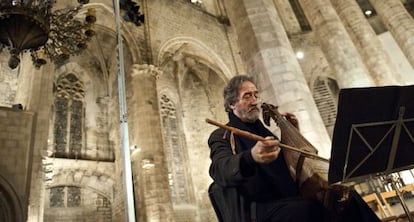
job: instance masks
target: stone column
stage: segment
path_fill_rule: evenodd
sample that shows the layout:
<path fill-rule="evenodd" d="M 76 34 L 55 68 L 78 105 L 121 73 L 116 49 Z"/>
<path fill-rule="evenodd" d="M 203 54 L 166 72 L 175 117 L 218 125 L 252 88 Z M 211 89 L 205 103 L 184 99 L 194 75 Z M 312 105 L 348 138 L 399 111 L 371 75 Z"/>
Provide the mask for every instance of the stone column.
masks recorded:
<path fill-rule="evenodd" d="M 406 56 L 412 67 L 414 67 L 414 20 L 405 8 L 400 0 L 368 0 L 374 8 L 386 27 L 390 32 L 393 36 L 403 52 Z"/>
<path fill-rule="evenodd" d="M 30 188 L 30 194 L 28 210 L 28 222 L 34 222 L 43 221 L 45 189 L 45 178 L 42 163 L 42 156 L 47 155 L 47 143 L 49 132 L 49 128 L 51 112 L 51 106 L 53 103 L 53 96 L 54 66 L 53 64 L 48 64 L 44 66 L 39 70 L 37 70 L 29 63 L 24 63 L 28 65 L 27 68 L 23 67 L 21 71 L 26 75 L 32 75 L 25 81 L 31 81 L 31 86 L 26 106 L 27 110 L 36 113 L 35 119 L 33 144 L 32 163 L 29 170 L 31 172 L 31 176 L 29 180 L 31 180 Z"/>
<path fill-rule="evenodd" d="M 303 10 L 307 17 L 316 37 L 319 41 L 326 58 L 336 76 L 336 79 L 340 88 L 374 86 L 374 82 L 369 75 L 367 70 L 355 46 L 349 36 L 334 9 L 328 0 L 299 0 Z"/>
<path fill-rule="evenodd" d="M 145 204 L 136 206 L 139 217 L 139 221 L 173 221 L 173 216 L 172 203 L 168 179 L 168 172 L 163 149 L 161 126 L 156 87 L 156 79 L 161 71 L 152 65 L 133 65 L 132 72 L 126 87 L 128 98 L 127 96 L 129 131 L 130 143 L 131 147 L 136 147 L 137 151 L 131 157 L 133 164 L 133 174 L 135 178 L 139 178 L 136 186 L 134 187 L 137 200 L 142 199 L 138 202 Z"/>
<path fill-rule="evenodd" d="M 230 0 L 224 2 L 231 22 L 237 33 L 242 56 L 247 68 L 248 72 L 256 78 L 264 102 L 272 103 L 278 106 L 280 111 L 288 111 L 296 114 L 301 122 L 301 133 L 318 149 L 321 156 L 330 156 L 330 139 L 316 106 L 299 64 L 296 58 L 287 36 L 272 0 Z"/>
<path fill-rule="evenodd" d="M 375 32 L 363 14 L 357 2 L 356 1 L 342 0 L 331 0 L 331 2 L 345 26 L 352 40 L 359 52 L 375 83 L 379 86 L 401 84 L 402 82 L 401 75 L 397 71 L 397 69 L 384 49 Z"/>

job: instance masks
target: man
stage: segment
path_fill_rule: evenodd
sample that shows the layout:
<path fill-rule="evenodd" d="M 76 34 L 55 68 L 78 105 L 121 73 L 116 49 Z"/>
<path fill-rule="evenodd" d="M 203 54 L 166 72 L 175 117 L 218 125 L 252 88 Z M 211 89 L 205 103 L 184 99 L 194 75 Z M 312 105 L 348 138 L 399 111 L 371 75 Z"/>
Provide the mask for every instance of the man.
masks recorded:
<path fill-rule="evenodd" d="M 224 90 L 224 105 L 229 117 L 229 121 L 227 125 L 265 137 L 265 141 L 256 141 L 232 133 L 224 129 L 216 129 L 210 136 L 208 143 L 211 150 L 210 157 L 212 161 L 210 168 L 210 174 L 214 181 L 209 191 L 212 202 L 220 221 L 259 221 L 280 222 L 284 221 L 305 222 L 330 221 L 329 212 L 316 200 L 306 199 L 301 197 L 296 183 L 289 173 L 284 157 L 279 146 L 279 140 L 262 123 L 259 119 L 260 111 L 258 107 L 259 92 L 252 78 L 244 75 L 240 75 L 232 78 Z M 284 116 L 298 128 L 298 122 L 293 114 L 285 113 Z M 375 221 L 376 216 L 371 211 L 371 215 Z"/>

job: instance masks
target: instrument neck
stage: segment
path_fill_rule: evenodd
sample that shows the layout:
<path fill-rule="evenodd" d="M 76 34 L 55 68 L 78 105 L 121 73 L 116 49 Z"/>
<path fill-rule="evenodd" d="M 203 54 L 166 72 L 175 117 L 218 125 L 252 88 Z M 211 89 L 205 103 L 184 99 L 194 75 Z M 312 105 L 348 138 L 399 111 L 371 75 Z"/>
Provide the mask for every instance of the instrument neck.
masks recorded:
<path fill-rule="evenodd" d="M 269 115 L 277 124 L 281 130 L 281 138 L 282 142 L 286 144 L 297 148 L 302 148 L 311 151 L 317 152 L 317 149 L 313 147 L 311 143 L 301 134 L 299 130 L 280 113 L 275 106 L 267 104 L 264 104 L 264 106 L 262 105 L 264 115 Z"/>

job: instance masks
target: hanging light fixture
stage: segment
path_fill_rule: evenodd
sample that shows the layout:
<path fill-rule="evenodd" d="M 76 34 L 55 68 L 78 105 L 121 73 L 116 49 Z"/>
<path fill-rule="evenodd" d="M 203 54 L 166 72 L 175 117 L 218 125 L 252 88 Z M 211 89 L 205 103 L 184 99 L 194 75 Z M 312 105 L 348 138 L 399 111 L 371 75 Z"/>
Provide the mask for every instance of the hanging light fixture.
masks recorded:
<path fill-rule="evenodd" d="M 86 13 L 85 20 L 81 21 L 75 18 L 82 6 L 90 1 L 88 0 L 78 0 L 79 5 L 75 7 L 69 7 L 58 10 L 52 12 L 52 8 L 56 1 L 52 0 L 2 0 L 0 3 L 0 48 L 8 48 L 10 53 L 9 67 L 13 69 L 19 65 L 20 61 L 19 55 L 26 52 L 30 52 L 32 59 L 34 65 L 38 68 L 46 63 L 46 56 L 57 65 L 65 61 L 72 55 L 77 55 L 87 47 L 87 43 L 94 34 L 93 27 L 96 20 L 95 12 L 93 8 L 89 8 Z"/>

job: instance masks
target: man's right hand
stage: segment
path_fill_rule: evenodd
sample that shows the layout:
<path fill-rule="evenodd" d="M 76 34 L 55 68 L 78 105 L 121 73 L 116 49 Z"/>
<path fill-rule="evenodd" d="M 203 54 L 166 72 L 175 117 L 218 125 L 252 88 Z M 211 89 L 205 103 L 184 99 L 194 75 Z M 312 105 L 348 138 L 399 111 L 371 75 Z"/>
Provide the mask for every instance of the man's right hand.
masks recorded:
<path fill-rule="evenodd" d="M 275 137 L 268 136 L 262 141 L 258 141 L 255 145 L 251 150 L 251 153 L 254 160 L 258 163 L 269 163 L 277 159 L 281 149 L 279 146 L 280 141 L 273 138 Z"/>

